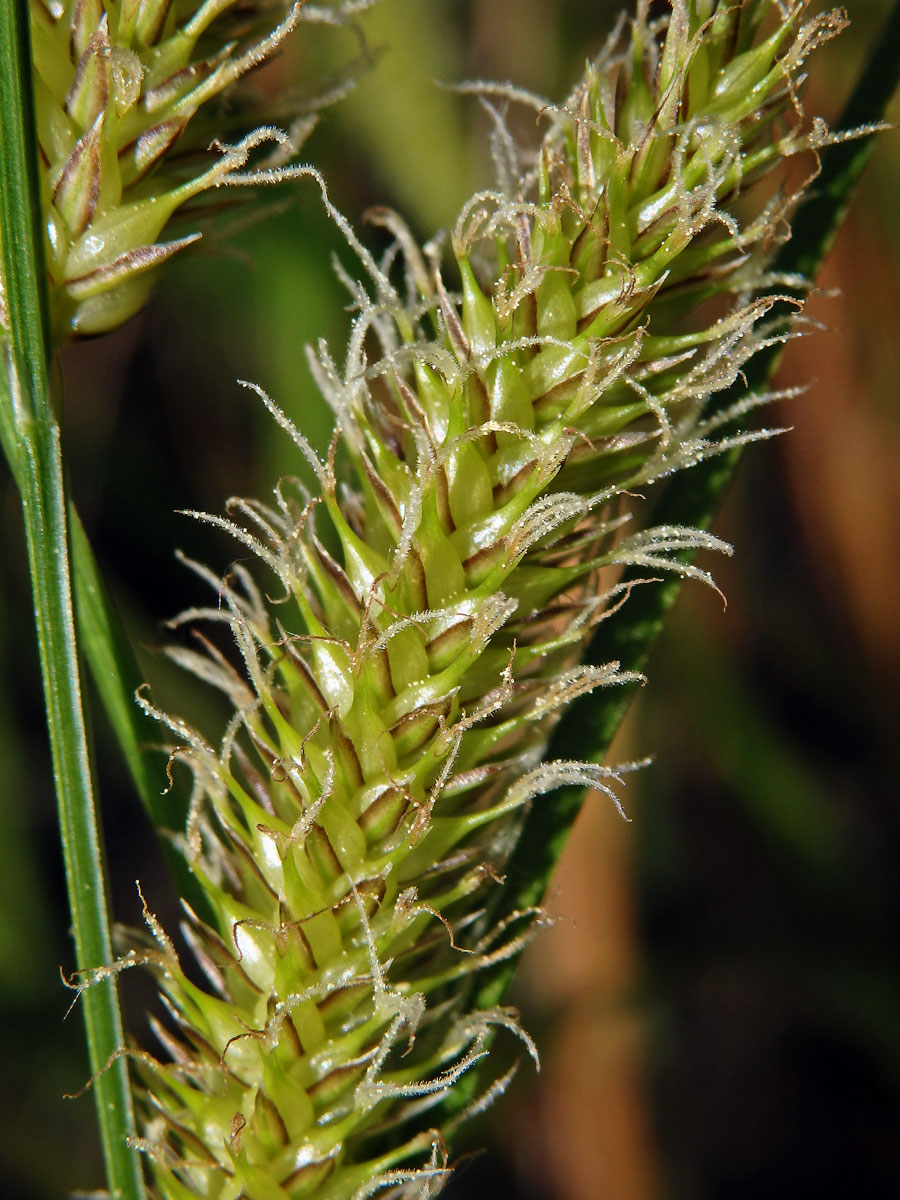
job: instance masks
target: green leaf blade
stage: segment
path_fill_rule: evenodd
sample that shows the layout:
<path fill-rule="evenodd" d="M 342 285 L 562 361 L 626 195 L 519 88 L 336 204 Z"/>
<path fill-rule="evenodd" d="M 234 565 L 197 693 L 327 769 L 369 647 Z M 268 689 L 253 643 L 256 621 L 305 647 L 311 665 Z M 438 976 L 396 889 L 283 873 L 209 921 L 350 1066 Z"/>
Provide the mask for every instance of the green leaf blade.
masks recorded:
<path fill-rule="evenodd" d="M 831 145 L 821 154 L 822 168 L 815 189 L 806 196 L 794 219 L 795 235 L 784 245 L 773 267 L 777 273 L 800 274 L 812 282 L 833 242 L 873 146 L 873 135 Z M 569 787 L 544 798 L 530 810 L 508 868 L 506 884 L 499 892 L 491 920 L 498 923 L 516 911 L 541 902 L 584 799 L 583 790 Z M 659 583 L 635 589 L 625 610 L 599 627 L 585 660 L 595 665 L 616 659 L 624 670 L 642 671 L 668 614 L 680 591 L 682 579 L 674 575 Z M 676 475 L 660 498 L 649 520 L 652 524 L 710 527 L 742 454 L 738 447 Z M 633 684 L 580 697 L 566 711 L 549 744 L 547 758 L 567 758 L 593 748 L 587 757 L 602 761 L 637 689 Z M 895 3 L 837 125 L 842 132 L 880 123 L 900 80 L 900 3 Z M 763 389 L 778 367 L 782 346 L 776 343 L 759 352 L 745 368 L 746 382 L 718 397 L 721 409 L 748 393 Z M 485 972 L 472 1003 L 481 1008 L 502 1002 L 518 961 L 514 958 Z M 478 1086 L 472 1081 L 454 1097 L 453 1109 L 462 1109 Z M 641 573 L 631 568 L 623 576 L 623 583 L 636 582 Z"/>

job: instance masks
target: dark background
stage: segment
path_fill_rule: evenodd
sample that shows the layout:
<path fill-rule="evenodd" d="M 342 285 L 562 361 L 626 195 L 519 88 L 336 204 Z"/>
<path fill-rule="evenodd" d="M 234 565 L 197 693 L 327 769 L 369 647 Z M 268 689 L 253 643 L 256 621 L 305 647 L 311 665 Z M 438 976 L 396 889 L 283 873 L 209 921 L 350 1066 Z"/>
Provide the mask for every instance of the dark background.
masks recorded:
<path fill-rule="evenodd" d="M 900 1194 L 900 917 L 897 697 L 900 680 L 900 301 L 897 134 L 885 134 L 821 284 L 841 294 L 815 298 L 815 312 L 831 329 L 792 346 L 782 378 L 812 385 L 775 418 L 794 432 L 748 452 L 716 530 L 736 545 L 735 559 L 712 565 L 729 604 L 693 585 L 681 599 L 613 756 L 655 755 L 654 764 L 628 785 L 629 826 L 596 797 L 581 816 L 549 903 L 561 920 L 530 949 L 514 996 L 544 1055 L 539 1079 L 527 1064 L 490 1125 L 469 1139 L 491 1150 L 465 1164 L 448 1194 L 531 1200 L 736 1200 L 844 1193 L 874 1199 Z M 206 697 L 167 671 L 155 650 L 167 638 L 161 622 L 203 595 L 171 553 L 175 545 L 222 570 L 234 548 L 174 512 L 185 507 L 220 511 L 228 494 L 268 494 L 278 474 L 294 468 L 292 449 L 236 378 L 256 379 L 321 444 L 331 425 L 305 368 L 304 343 L 325 335 L 338 356 L 347 314 L 328 256 L 351 260 L 326 222 L 312 183 L 283 191 L 284 211 L 174 263 L 147 311 L 117 334 L 67 351 L 64 429 L 72 487 L 114 594 L 162 701 L 216 730 Z M 81 1024 L 58 975 L 72 966 L 17 500 L 5 475 L 0 486 L 5 545 L 0 590 L 0 760 L 3 764 L 5 834 L 0 840 L 0 1004 L 4 1037 L 0 1093 L 0 1191 L 19 1200 L 50 1200 L 101 1185 L 91 1099 L 62 1100 L 87 1080 Z M 559 97 L 610 27 L 613 5 L 572 0 L 384 0 L 367 21 L 371 44 L 385 51 L 348 101 L 326 113 L 307 154 L 326 173 L 334 199 L 357 227 L 368 204 L 395 204 L 421 238 L 451 224 L 460 202 L 491 178 L 478 104 L 432 85 L 470 78 L 505 79 Z M 115 915 L 126 924 L 140 922 L 135 877 L 165 920 L 176 912 L 161 857 L 98 709 L 93 726 Z M 835 115 L 887 4 L 856 0 L 851 31 L 813 62 L 809 109 Z M 314 78 L 356 51 L 348 34 L 305 43 L 302 36 L 262 82 L 271 87 Z M 128 1026 L 141 1036 L 148 994 L 136 978 L 124 987 Z"/>

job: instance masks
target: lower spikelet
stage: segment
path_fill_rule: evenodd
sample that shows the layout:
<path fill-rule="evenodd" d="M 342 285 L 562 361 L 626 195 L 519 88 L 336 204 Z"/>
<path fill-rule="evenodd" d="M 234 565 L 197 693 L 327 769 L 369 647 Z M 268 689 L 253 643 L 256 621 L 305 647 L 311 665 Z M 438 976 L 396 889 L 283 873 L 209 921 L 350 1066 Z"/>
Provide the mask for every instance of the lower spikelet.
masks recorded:
<path fill-rule="evenodd" d="M 511 1010 L 466 1011 L 465 978 L 521 949 L 541 914 L 518 911 L 496 928 L 484 916 L 528 805 L 562 784 L 594 787 L 615 798 L 625 767 L 540 759 L 554 720 L 575 695 L 636 680 L 614 662 L 598 668 L 578 665 L 592 628 L 628 599 L 616 576 L 624 563 L 712 582 L 705 571 L 678 561 L 683 549 L 729 550 L 715 536 L 674 526 L 627 532 L 625 502 L 634 490 L 735 443 L 721 428 L 764 397 L 710 418 L 709 399 L 739 378 L 742 365 L 770 336 L 769 255 L 785 231 L 785 197 L 761 204 L 737 195 L 787 156 L 823 143 L 822 129 L 804 130 L 797 95 L 799 66 L 811 47 L 842 23 L 836 14 L 801 24 L 803 3 L 783 3 L 775 31 L 760 41 L 756 32 L 767 3 L 674 2 L 669 20 L 650 22 L 642 5 L 623 46 L 612 44 L 561 107 L 534 102 L 548 130 L 536 154 L 520 150 L 505 131 L 502 108 L 521 94 L 481 88 L 493 109 L 500 184 L 466 205 L 451 240 L 462 292 L 448 292 L 434 249 L 420 251 L 396 215 L 375 214 L 396 240 L 378 263 L 321 193 L 364 265 L 370 285 L 350 284 L 357 311 L 343 371 L 322 344 L 313 360 L 318 382 L 337 414 L 337 435 L 325 462 L 259 388 L 266 406 L 296 444 L 318 490 L 282 478 L 269 505 L 233 500 L 228 518 L 194 515 L 228 530 L 278 578 L 281 598 L 267 601 L 242 565 L 222 580 L 191 564 L 216 590 L 216 604 L 184 616 L 230 626 L 244 671 L 206 641 L 171 653 L 231 699 L 235 712 L 218 748 L 141 697 L 141 704 L 174 732 L 173 758 L 191 767 L 195 789 L 183 848 L 209 912 L 187 911 L 182 933 L 207 981 L 200 987 L 153 921 L 154 948 L 142 955 L 159 977 L 165 1016 L 153 1024 L 166 1061 L 136 1056 L 155 1194 L 168 1200 L 352 1200 L 388 1187 L 421 1197 L 437 1191 L 447 1172 L 446 1131 L 429 1128 L 429 1111 L 483 1058 L 498 1030 L 534 1049 Z M 508 1082 L 486 1069 L 477 1112 Z"/>

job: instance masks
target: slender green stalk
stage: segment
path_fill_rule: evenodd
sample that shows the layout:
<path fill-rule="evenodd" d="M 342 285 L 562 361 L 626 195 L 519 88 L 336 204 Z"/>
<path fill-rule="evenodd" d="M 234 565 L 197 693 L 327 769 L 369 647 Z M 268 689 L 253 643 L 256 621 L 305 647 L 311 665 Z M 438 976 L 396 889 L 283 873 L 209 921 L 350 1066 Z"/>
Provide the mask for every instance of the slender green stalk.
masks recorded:
<path fill-rule="evenodd" d="M 67 547 L 66 513 L 58 426 L 51 409 L 50 346 L 43 289 L 44 267 L 32 100 L 27 3 L 0 4 L 0 164 L 0 220 L 10 380 L 2 426 L 4 443 L 21 495 L 66 874 L 78 968 L 108 964 L 112 959 L 104 886 L 81 702 Z M 139 1162 L 127 1142 L 134 1128 L 125 1058 L 119 1057 L 122 1033 L 114 980 L 110 977 L 82 997 L 92 1072 L 97 1073 L 95 1092 L 110 1193 L 125 1200 L 136 1200 L 144 1194 Z"/>

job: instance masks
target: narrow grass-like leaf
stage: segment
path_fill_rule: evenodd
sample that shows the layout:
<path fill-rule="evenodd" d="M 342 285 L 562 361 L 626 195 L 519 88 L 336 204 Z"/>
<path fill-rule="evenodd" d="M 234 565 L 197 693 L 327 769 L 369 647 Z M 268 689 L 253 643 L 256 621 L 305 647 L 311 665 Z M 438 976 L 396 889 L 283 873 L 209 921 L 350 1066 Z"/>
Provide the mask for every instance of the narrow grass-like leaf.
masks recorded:
<path fill-rule="evenodd" d="M 85 657 L 105 711 L 135 786 L 148 814 L 159 831 L 182 832 L 187 813 L 186 807 L 171 789 L 161 793 L 159 764 L 149 758 L 148 751 L 159 743 L 158 726 L 144 714 L 135 701 L 135 692 L 146 681 L 131 645 L 103 584 L 88 538 L 74 505 L 70 501 L 69 514 L 75 608 L 80 648 Z"/>
<path fill-rule="evenodd" d="M 97 693 L 136 790 L 158 835 L 181 894 L 197 912 L 206 913 L 205 898 L 187 869 L 183 854 L 175 850 L 171 837 L 183 833 L 189 807 L 183 790 L 174 785 L 162 788 L 164 753 L 158 727 L 136 703 L 136 692 L 147 681 L 126 632 L 105 587 L 88 538 L 74 504 L 69 501 L 69 516 L 73 585 L 78 643 L 87 663 Z"/>
<path fill-rule="evenodd" d="M 9 391 L 4 390 L 3 439 L 21 494 L 69 900 L 79 970 L 108 964 L 112 958 L 102 868 L 82 710 L 68 560 L 66 519 L 59 432 L 50 404 L 50 348 L 43 284 L 43 247 L 37 178 L 27 2 L 0 4 L 0 234 L 8 342 Z M 114 979 L 107 977 L 82 995 L 91 1067 L 96 1074 L 95 1093 L 110 1192 L 123 1200 L 138 1200 L 143 1194 L 141 1168 L 126 1139 L 134 1133 L 131 1102 Z"/>
<path fill-rule="evenodd" d="M 823 171 L 791 221 L 795 234 L 782 249 L 774 265 L 774 271 L 813 279 L 836 236 L 874 142 L 872 136 L 830 146 L 821 153 Z M 585 797 L 582 788 L 561 789 L 531 809 L 506 872 L 506 885 L 498 891 L 494 919 L 499 923 L 510 913 L 540 902 Z M 589 664 L 618 660 L 625 670 L 642 671 L 668 613 L 679 593 L 682 580 L 674 574 L 654 587 L 635 588 L 623 617 L 614 616 L 599 627 L 587 654 Z M 653 524 L 709 528 L 741 456 L 737 447 L 673 477 L 648 520 Z M 593 761 L 602 761 L 634 694 L 635 684 L 584 695 L 571 705 L 552 736 L 547 755 L 562 758 L 590 747 Z M 900 79 L 900 5 L 896 3 L 836 127 L 847 131 L 880 121 Z M 778 343 L 759 352 L 743 369 L 747 380 L 720 394 L 718 407 L 724 409 L 749 392 L 762 391 L 778 366 L 782 347 Z M 474 1003 L 479 1006 L 496 1005 L 504 995 L 515 968 L 514 958 L 483 974 Z M 469 1100 L 460 1090 L 452 1100 L 461 1107 Z M 630 569 L 623 577 L 624 582 L 639 578 L 640 572 Z M 682 561 L 689 561 L 693 554 L 685 551 Z"/>

